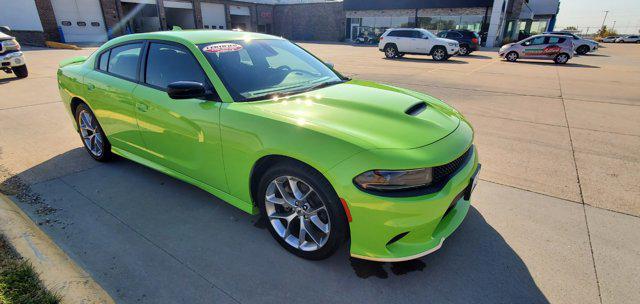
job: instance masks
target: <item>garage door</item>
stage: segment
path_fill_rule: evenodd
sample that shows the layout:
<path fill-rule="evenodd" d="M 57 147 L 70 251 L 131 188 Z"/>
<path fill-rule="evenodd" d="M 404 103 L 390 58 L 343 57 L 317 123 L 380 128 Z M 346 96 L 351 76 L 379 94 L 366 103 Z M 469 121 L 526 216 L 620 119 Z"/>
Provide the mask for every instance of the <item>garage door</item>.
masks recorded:
<path fill-rule="evenodd" d="M 203 24 L 205 29 L 223 29 L 226 27 L 226 23 L 225 8 L 223 4 L 205 3 L 201 1 L 201 7 Z"/>
<path fill-rule="evenodd" d="M 58 27 L 62 30 L 63 38 L 65 42 L 103 42 L 108 39 L 104 22 L 102 11 L 99 0 L 51 0 L 53 7 Z"/>

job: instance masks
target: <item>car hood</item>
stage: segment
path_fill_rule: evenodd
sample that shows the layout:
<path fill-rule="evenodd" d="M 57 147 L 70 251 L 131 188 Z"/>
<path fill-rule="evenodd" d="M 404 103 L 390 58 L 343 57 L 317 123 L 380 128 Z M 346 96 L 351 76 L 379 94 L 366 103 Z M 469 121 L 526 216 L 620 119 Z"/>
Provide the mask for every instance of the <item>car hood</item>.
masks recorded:
<path fill-rule="evenodd" d="M 0 32 L 0 41 L 4 40 L 8 40 L 13 39 L 15 38 L 4 33 Z"/>
<path fill-rule="evenodd" d="M 461 117 L 458 112 L 435 98 L 411 91 L 371 82 L 352 80 L 344 83 L 305 93 L 255 104 L 259 109 L 286 118 L 299 126 L 309 128 L 360 145 L 364 148 L 390 148 L 407 149 L 428 145 L 448 135 L 458 127 Z M 409 108 L 423 102 L 427 106 L 411 114 L 405 113 Z"/>

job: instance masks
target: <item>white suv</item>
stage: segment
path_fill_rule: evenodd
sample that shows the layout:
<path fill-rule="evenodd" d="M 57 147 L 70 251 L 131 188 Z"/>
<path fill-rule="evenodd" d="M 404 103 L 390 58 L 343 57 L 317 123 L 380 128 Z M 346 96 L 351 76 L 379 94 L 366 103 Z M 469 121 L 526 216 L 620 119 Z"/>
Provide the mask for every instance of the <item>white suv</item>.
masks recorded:
<path fill-rule="evenodd" d="M 459 49 L 459 43 L 455 40 L 440 38 L 428 31 L 423 29 L 413 28 L 392 28 L 385 31 L 380 38 L 379 45 L 379 50 L 384 52 L 387 58 L 398 58 L 408 54 L 414 54 L 431 55 L 434 60 L 439 61 L 446 60 L 450 57 L 458 53 Z"/>
<path fill-rule="evenodd" d="M 26 64 L 20 45 L 15 38 L 3 33 L 9 31 L 9 27 L 3 26 L 0 29 L 0 69 L 8 73 L 14 73 L 19 78 L 24 78 L 28 76 L 28 72 Z"/>

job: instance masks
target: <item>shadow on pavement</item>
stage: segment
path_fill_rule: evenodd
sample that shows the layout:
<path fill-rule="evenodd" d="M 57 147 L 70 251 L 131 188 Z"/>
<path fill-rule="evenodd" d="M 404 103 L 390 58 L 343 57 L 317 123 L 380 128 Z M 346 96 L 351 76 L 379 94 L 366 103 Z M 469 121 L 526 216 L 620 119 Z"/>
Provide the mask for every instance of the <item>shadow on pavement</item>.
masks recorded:
<path fill-rule="evenodd" d="M 552 66 L 556 66 L 560 68 L 571 67 L 587 68 L 591 68 L 600 69 L 600 67 L 598 66 L 582 64 L 575 63 L 569 62 L 565 64 L 557 64 L 550 60 L 548 61 L 531 61 L 519 60 L 515 63 L 529 64 L 530 65 Z"/>
<path fill-rule="evenodd" d="M 463 57 L 467 57 L 470 58 L 487 59 L 493 59 L 496 57 L 487 56 L 483 55 L 479 55 L 472 53 L 466 56 Z"/>
<path fill-rule="evenodd" d="M 197 188 L 127 160 L 117 159 L 107 164 L 83 170 L 26 187 L 30 197 L 36 196 L 53 211 L 42 215 L 27 201 L 19 201 L 26 195 L 18 193 L 13 198 L 67 253 L 92 275 L 117 302 L 160 303 L 259 303 L 298 301 L 321 303 L 349 302 L 354 303 L 515 303 L 548 303 L 532 278 L 526 265 L 497 231 L 492 228 L 475 208 L 471 208 L 465 221 L 457 232 L 447 239 L 440 250 L 421 259 L 399 263 L 378 263 L 349 258 L 346 245 L 328 260 L 308 261 L 289 254 L 274 241 L 257 216 L 250 216 Z M 22 176 L 55 174 L 49 171 L 69 165 L 71 153 L 76 158 L 89 157 L 78 148 L 53 158 L 14 177 L 14 182 Z"/>
<path fill-rule="evenodd" d="M 437 61 L 433 60 L 431 56 L 424 55 L 426 56 L 422 57 L 414 57 L 410 58 L 405 55 L 405 56 L 406 57 L 389 59 L 390 58 L 383 57 L 384 60 L 402 61 L 413 62 L 423 62 L 427 63 L 428 62 L 436 64 L 468 64 L 468 62 L 455 59 L 452 59 L 456 57 L 449 58 L 451 59 L 441 61 Z"/>

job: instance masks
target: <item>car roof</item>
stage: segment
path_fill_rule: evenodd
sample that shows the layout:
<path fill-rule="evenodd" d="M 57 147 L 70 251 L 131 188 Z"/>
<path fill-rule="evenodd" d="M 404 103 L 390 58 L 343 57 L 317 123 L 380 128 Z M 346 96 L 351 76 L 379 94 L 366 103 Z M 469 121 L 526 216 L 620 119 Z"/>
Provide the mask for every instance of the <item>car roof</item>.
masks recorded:
<path fill-rule="evenodd" d="M 228 30 L 173 30 L 171 31 L 163 31 L 144 33 L 126 35 L 112 39 L 107 43 L 110 45 L 133 40 L 155 39 L 162 40 L 175 41 L 190 42 L 194 44 L 209 43 L 238 40 L 269 39 L 283 39 L 283 38 L 275 36 L 251 32 Z"/>

